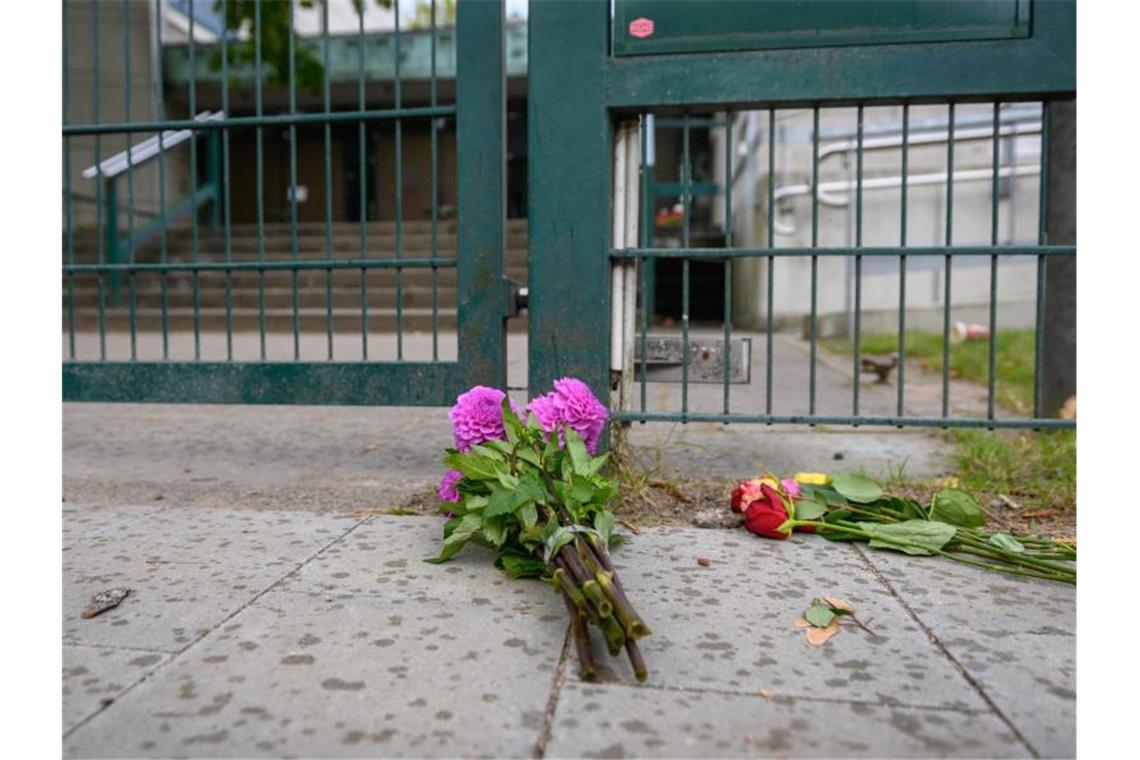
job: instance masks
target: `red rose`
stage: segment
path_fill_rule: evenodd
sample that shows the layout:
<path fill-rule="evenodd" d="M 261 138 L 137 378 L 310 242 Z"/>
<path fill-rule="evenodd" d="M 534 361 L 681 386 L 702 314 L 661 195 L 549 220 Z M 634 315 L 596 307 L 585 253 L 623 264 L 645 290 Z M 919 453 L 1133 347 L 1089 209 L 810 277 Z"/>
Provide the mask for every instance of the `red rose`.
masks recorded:
<path fill-rule="evenodd" d="M 761 479 L 760 478 L 739 482 L 732 494 L 731 504 L 734 512 L 743 512 L 753 502 L 765 498 L 761 487 L 763 483 L 775 484 L 772 479 Z"/>
<path fill-rule="evenodd" d="M 762 497 L 753 501 L 745 511 L 745 526 L 749 531 L 765 537 L 781 540 L 788 538 L 790 531 L 785 532 L 778 529 L 788 518 L 787 512 L 779 495 L 775 490 L 766 484 L 761 484 Z"/>

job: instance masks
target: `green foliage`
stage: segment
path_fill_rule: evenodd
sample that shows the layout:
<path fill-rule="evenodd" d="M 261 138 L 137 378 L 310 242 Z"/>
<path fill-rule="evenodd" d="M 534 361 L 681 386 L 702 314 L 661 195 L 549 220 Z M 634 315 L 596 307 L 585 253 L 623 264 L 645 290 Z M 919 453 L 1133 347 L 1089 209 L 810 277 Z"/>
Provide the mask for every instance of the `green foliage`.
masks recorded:
<path fill-rule="evenodd" d="M 954 489 L 945 489 L 935 494 L 933 498 L 930 514 L 930 519 L 941 521 L 959 527 L 973 528 L 985 525 L 986 519 L 984 513 L 972 496 L 960 490 Z"/>
<path fill-rule="evenodd" d="M 226 30 L 233 31 L 249 30 L 249 37 L 245 40 L 234 39 L 227 43 L 228 65 L 257 63 L 257 38 L 260 37 L 260 54 L 267 81 L 272 87 L 288 87 L 290 80 L 290 44 L 293 48 L 292 64 L 296 83 L 299 89 L 316 90 L 324 84 L 324 69 L 321 59 L 312 47 L 305 45 L 292 29 L 291 2 L 267 2 L 261 0 L 214 0 L 214 11 L 222 15 Z M 214 52 L 210 61 L 211 69 L 220 69 L 222 59 L 220 49 Z M 328 2 L 328 0 L 299 0 L 302 8 L 312 8 L 319 2 Z M 358 15 L 362 15 L 365 0 L 351 0 Z M 393 0 L 372 0 L 382 7 L 390 8 Z M 255 29 L 259 29 L 261 34 L 255 34 Z"/>
<path fill-rule="evenodd" d="M 956 527 L 942 522 L 927 520 L 909 520 L 898 523 L 885 523 L 861 522 L 857 525 L 870 537 L 869 546 L 873 548 L 882 548 L 895 550 L 914 555 L 929 555 L 943 549 L 956 533 Z"/>
<path fill-rule="evenodd" d="M 842 474 L 833 476 L 832 483 L 835 490 L 849 501 L 862 504 L 870 503 L 880 498 L 883 493 L 881 486 L 871 479 L 861 475 L 849 474 Z"/>
<path fill-rule="evenodd" d="M 517 417 L 504 399 L 503 410 L 505 440 L 489 441 L 464 452 L 449 449 L 443 461 L 447 467 L 461 471 L 464 477 L 456 484 L 461 500 L 443 506 L 457 516 L 445 526 L 442 554 L 428 561 L 441 562 L 452 558 L 470 541 L 497 549 L 496 565 L 515 577 L 535 577 L 546 559 L 580 535 L 595 534 L 610 545 L 616 538 L 613 532 L 615 520 L 608 506 L 617 493 L 616 485 L 602 473 L 609 455 L 591 457 L 578 433 L 568 428 L 562 431 L 565 448 L 559 448 L 557 435 L 547 435 L 533 415 L 525 423 Z"/>
<path fill-rule="evenodd" d="M 438 0 L 435 4 L 435 24 L 437 28 L 456 26 L 456 0 Z M 409 25 L 412 30 L 429 30 L 432 25 L 432 3 L 428 0 L 419 0 L 415 7 L 413 16 Z"/>

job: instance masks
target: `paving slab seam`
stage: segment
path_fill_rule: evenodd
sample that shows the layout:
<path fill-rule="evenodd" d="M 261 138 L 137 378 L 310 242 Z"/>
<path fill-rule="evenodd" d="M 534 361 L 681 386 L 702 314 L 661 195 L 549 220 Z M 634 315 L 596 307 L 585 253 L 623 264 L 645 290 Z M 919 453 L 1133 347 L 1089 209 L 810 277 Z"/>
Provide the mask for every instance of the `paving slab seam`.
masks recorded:
<path fill-rule="evenodd" d="M 868 706 L 927 711 L 949 712 L 967 715 L 977 715 L 991 713 L 990 709 L 976 709 L 953 707 L 938 705 L 926 705 L 900 702 L 896 700 L 863 700 L 784 693 L 773 693 L 770 697 L 766 697 L 758 691 L 747 691 L 717 688 L 709 688 L 648 684 L 631 685 L 621 684 L 604 684 L 604 688 L 619 688 L 644 689 L 677 693 L 708 694 L 767 699 L 774 702 L 804 702 Z"/>
<path fill-rule="evenodd" d="M 546 749 L 552 734 L 554 719 L 560 695 L 566 680 L 566 673 L 569 663 L 572 637 L 570 626 L 567 626 L 563 647 L 559 660 L 555 668 L 554 676 L 541 730 L 536 740 L 532 756 L 535 760 L 539 760 L 545 756 Z"/>
<path fill-rule="evenodd" d="M 104 704 L 101 708 L 79 721 L 64 733 L 62 738 L 65 740 L 76 731 L 104 713 L 124 696 L 138 686 L 168 667 L 191 649 L 271 591 L 279 584 L 294 575 L 334 545 L 357 529 L 374 518 L 370 516 L 359 521 L 331 540 L 288 572 L 275 580 L 201 635 L 176 652 L 155 652 L 170 655 L 165 661 L 117 694 L 114 701 Z"/>
<path fill-rule="evenodd" d="M 933 646 L 948 660 L 951 665 L 976 692 L 989 707 L 993 714 L 999 718 L 1035 759 L 1042 756 L 1009 717 L 1001 710 L 981 685 L 951 653 L 930 627 L 925 623 L 902 597 L 890 582 L 878 569 L 870 558 L 856 544 L 851 544 L 852 549 L 875 578 L 896 600 L 907 614 L 926 635 Z"/>

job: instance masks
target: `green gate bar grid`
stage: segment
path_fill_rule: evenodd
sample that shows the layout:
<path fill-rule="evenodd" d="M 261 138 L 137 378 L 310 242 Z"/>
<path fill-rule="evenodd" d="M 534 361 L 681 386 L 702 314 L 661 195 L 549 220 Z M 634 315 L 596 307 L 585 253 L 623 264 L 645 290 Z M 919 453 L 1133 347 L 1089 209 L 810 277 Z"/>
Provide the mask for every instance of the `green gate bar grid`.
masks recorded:
<path fill-rule="evenodd" d="M 530 387 L 532 396 L 564 373 L 581 376 L 600 394 L 608 395 L 611 379 L 604 352 L 592 351 L 577 333 L 609 335 L 609 261 L 636 259 L 641 289 L 641 408 L 615 410 L 612 418 L 623 421 L 736 422 L 1004 428 L 1072 428 L 1076 421 L 1043 418 L 1041 406 L 1045 262 L 1048 257 L 1076 255 L 1075 246 L 1047 244 L 1048 117 L 1043 106 L 1038 246 L 997 246 L 998 127 L 1001 102 L 1071 98 L 1075 92 L 1074 13 L 1072 3 L 1032 3 L 1034 32 L 1028 39 L 937 44 L 642 56 L 632 59 L 613 58 L 607 44 L 611 29 L 605 2 L 534 3 L 530 18 L 531 51 L 530 60 L 530 128 L 532 175 L 550 195 L 531 195 L 531 288 L 538 294 L 572 278 L 579 287 L 559 289 L 558 299 L 531 299 Z M 691 162 L 689 152 L 690 112 L 758 108 L 769 110 L 768 208 L 774 207 L 774 111 L 795 106 L 813 109 L 811 247 L 774 248 L 772 213 L 768 214 L 767 248 L 720 248 L 690 247 Z M 998 255 L 1035 255 L 1037 266 L 1035 392 L 1032 418 L 996 418 L 994 407 L 996 330 L 991 329 L 988 350 L 987 414 L 983 419 L 949 415 L 949 351 L 952 261 L 955 256 L 990 257 L 990 324 L 995 326 Z M 726 361 L 723 413 L 695 413 L 688 410 L 689 265 L 692 260 L 728 261 L 743 257 L 766 257 L 768 266 L 766 397 L 764 414 L 732 414 Z M 990 246 L 953 246 L 953 200 L 946 205 L 944 246 L 907 246 L 906 226 L 909 109 L 912 104 L 947 103 L 949 110 L 947 196 L 953 189 L 954 107 L 956 103 L 992 102 L 994 131 Z M 608 197 L 613 122 L 620 118 L 639 117 L 644 135 L 647 115 L 680 111 L 684 133 L 681 176 L 683 215 L 681 248 L 649 248 L 649 214 L 644 214 L 639 247 L 615 251 L 608 243 L 609 205 L 597 201 Z M 904 408 L 905 318 L 907 256 L 943 255 L 945 272 L 941 416 L 906 415 Z M 900 261 L 898 398 L 896 415 L 864 415 L 859 410 L 862 257 L 891 255 Z M 808 414 L 775 414 L 772 407 L 772 287 L 776 257 L 811 257 L 810 357 Z M 822 256 L 847 256 L 855 259 L 854 386 L 851 415 L 816 414 L 818 260 Z M 901 234 L 899 247 L 862 246 L 863 108 L 889 104 L 903 105 Z M 682 382 L 680 411 L 652 411 L 646 407 L 646 264 L 661 258 L 682 259 Z M 857 106 L 856 246 L 852 249 L 819 248 L 819 114 L 824 106 Z M 724 356 L 731 343 L 731 266 L 725 266 Z M 650 183 L 642 139 L 643 194 Z M 731 230 L 731 201 L 726 197 L 725 231 Z M 559 92 L 560 103 L 542 99 L 543 92 Z"/>
<path fill-rule="evenodd" d="M 293 39 L 290 35 L 289 113 L 264 114 L 261 76 L 254 78 L 255 116 L 230 116 L 228 35 L 220 34 L 223 118 L 209 121 L 164 118 L 163 87 L 159 85 L 154 120 L 133 120 L 128 97 L 123 122 L 103 122 L 98 109 L 100 3 L 90 2 L 94 80 L 92 123 L 68 123 L 68 6 L 78 2 L 64 2 L 64 127 L 66 250 L 63 273 L 67 286 L 68 355 L 63 364 L 64 400 L 230 403 L 378 404 L 450 404 L 457 393 L 476 383 L 505 386 L 505 319 L 511 311 L 511 289 L 502 272 L 505 208 L 505 89 L 504 8 L 501 0 L 459 3 L 456 26 L 456 102 L 452 105 L 439 105 L 436 86 L 436 2 L 431 0 L 431 93 L 428 107 L 404 107 L 400 88 L 398 7 L 395 31 L 396 100 L 392 108 L 368 108 L 362 57 L 356 110 L 331 110 L 328 76 L 323 77 L 324 112 L 297 113 Z M 102 136 L 123 134 L 128 162 L 128 241 L 135 235 L 131 136 L 151 131 L 158 135 L 158 262 L 136 262 L 132 247 L 127 261 L 108 260 L 103 245 L 104 230 L 118 228 L 114 207 L 106 208 L 101 177 L 96 186 L 96 263 L 75 262 L 71 180 L 71 139 L 90 136 L 95 142 L 95 164 L 100 165 Z M 286 125 L 292 139 L 303 123 L 324 127 L 325 258 L 305 261 L 298 257 L 296 193 L 290 192 L 290 260 L 272 262 L 265 257 L 263 128 Z M 191 129 L 191 199 L 198 197 L 197 136 L 219 134 L 223 209 L 212 209 L 223 226 L 224 262 L 200 261 L 197 204 L 192 204 L 190 262 L 168 260 L 168 225 L 164 131 Z M 395 258 L 371 258 L 368 251 L 365 179 L 365 124 L 393 120 L 397 129 Z M 401 132 L 403 119 L 426 119 L 431 122 L 431 257 L 403 258 Z M 359 252 L 355 257 L 333 259 L 331 232 L 331 124 L 358 123 L 361 191 Z M 230 131 L 249 127 L 256 131 L 257 261 L 234 261 L 231 240 Z M 405 268 L 432 269 L 432 362 L 403 362 L 402 273 Z M 396 273 L 397 361 L 369 361 L 366 272 L 391 269 Z M 457 126 L 457 257 L 438 255 L 438 145 L 437 118 L 453 118 Z M 334 361 L 331 283 L 334 270 L 360 271 L 362 362 Z M 325 271 L 328 361 L 300 361 L 297 274 L 307 270 Z M 266 361 L 264 279 L 266 271 L 291 272 L 293 362 Z M 233 361 L 233 274 L 245 271 L 258 274 L 259 363 Z M 200 361 L 200 275 L 205 272 L 225 273 L 226 362 Z M 193 293 L 194 362 L 169 361 L 168 275 L 190 273 Z M 147 274 L 160 275 L 162 361 L 137 361 L 135 278 Z M 128 283 L 130 361 L 107 361 L 104 282 L 125 277 Z M 99 361 L 76 361 L 75 279 L 93 275 L 97 283 Z M 458 361 L 439 362 L 437 273 L 440 268 L 457 269 Z M 262 70 L 262 4 L 256 4 L 253 33 L 256 70 Z M 124 56 L 129 94 L 130 0 L 123 0 Z M 195 72 L 194 1 L 189 2 L 189 71 Z M 328 73 L 328 12 L 325 4 L 322 40 L 325 69 Z M 296 186 L 296 140 L 290 139 L 289 177 Z M 187 82 L 191 115 L 197 104 L 196 77 Z M 155 13 L 155 34 L 161 37 L 161 13 Z M 219 6 L 224 18 L 229 3 L 223 0 Z"/>

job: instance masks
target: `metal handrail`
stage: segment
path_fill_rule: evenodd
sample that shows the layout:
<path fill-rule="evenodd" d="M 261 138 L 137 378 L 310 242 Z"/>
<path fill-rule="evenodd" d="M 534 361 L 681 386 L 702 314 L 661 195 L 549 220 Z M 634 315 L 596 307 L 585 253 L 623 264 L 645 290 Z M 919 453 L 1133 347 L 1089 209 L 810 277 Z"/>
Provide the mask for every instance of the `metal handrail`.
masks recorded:
<path fill-rule="evenodd" d="M 178 130 L 165 130 L 161 134 L 150 137 L 100 162 L 83 170 L 82 175 L 86 180 L 101 176 L 105 179 L 113 179 L 129 169 L 139 166 L 195 136 L 195 130 L 187 128 Z M 225 117 L 225 111 L 203 111 L 194 117 L 195 122 L 222 121 Z"/>

